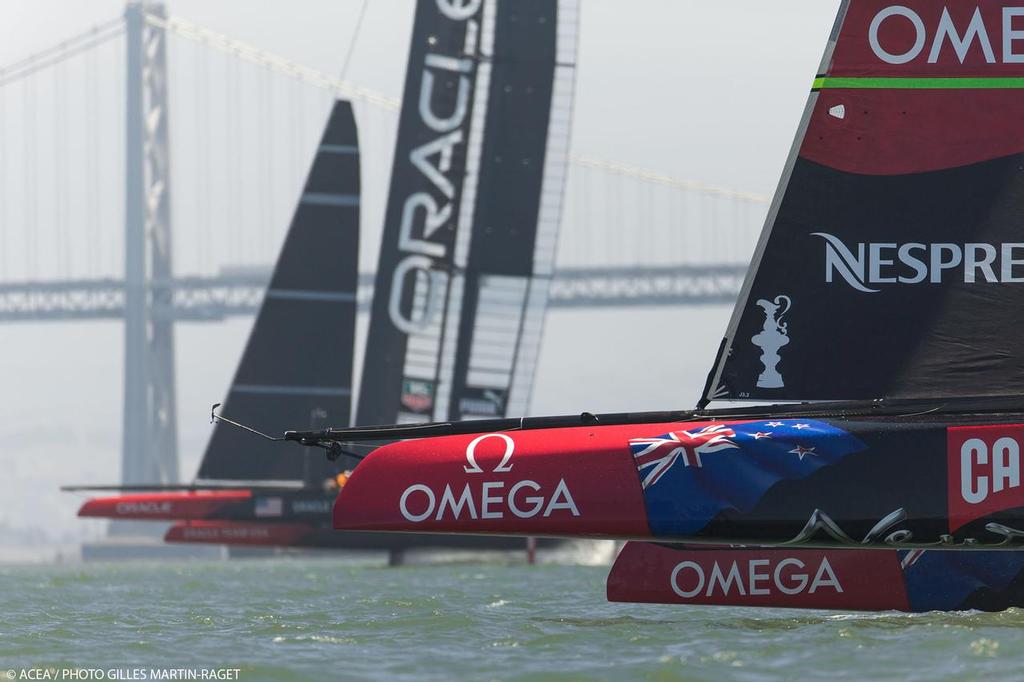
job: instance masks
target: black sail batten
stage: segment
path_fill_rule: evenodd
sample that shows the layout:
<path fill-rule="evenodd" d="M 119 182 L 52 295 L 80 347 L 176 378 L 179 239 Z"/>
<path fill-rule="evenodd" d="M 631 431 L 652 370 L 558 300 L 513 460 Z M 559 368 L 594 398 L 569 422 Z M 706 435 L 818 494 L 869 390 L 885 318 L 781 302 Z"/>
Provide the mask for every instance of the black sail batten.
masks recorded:
<path fill-rule="evenodd" d="M 452 419 L 477 419 L 527 413 L 553 265 L 566 172 L 575 68 L 577 9 L 575 0 L 499 0 L 495 5 L 494 38 L 479 78 L 488 88 L 479 90 L 474 118 L 482 118 L 483 134 L 477 153 L 478 164 L 473 195 L 472 229 L 464 268 L 456 274 L 459 317 L 453 358 L 441 367 L 450 368 L 450 376 L 442 376 L 439 397 L 447 403 L 447 412 L 437 417 Z"/>
<path fill-rule="evenodd" d="M 355 328 L 360 197 L 360 164 L 356 126 L 350 102 L 336 101 L 333 106 L 265 295 L 223 408 L 223 413 L 239 420 L 277 430 L 308 423 L 314 429 L 350 423 L 352 364 Z M 301 481 L 316 485 L 334 473 L 335 465 L 326 462 L 320 453 L 310 452 L 304 457 L 280 457 L 280 448 L 220 422 L 215 427 L 198 472 L 198 480 Z"/>
<path fill-rule="evenodd" d="M 470 126 L 476 92 L 481 42 L 489 37 L 483 26 L 483 1 L 460 3 L 417 2 L 378 266 L 356 420 L 359 424 L 430 421 L 437 406 L 437 388 L 445 323 L 448 312 L 455 249 L 465 183 Z"/>

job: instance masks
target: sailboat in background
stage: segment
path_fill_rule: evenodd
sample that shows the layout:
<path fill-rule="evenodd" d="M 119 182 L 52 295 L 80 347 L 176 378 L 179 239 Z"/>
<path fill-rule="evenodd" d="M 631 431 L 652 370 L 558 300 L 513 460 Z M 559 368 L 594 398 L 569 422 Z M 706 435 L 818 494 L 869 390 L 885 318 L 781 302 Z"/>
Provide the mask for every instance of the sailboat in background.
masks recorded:
<path fill-rule="evenodd" d="M 359 419 L 412 422 L 440 418 L 498 417 L 527 410 L 553 267 L 567 163 L 574 77 L 576 8 L 569 0 L 470 4 L 458 10 L 435 2 L 418 2 L 358 408 Z M 332 114 L 272 281 L 224 409 L 242 420 L 280 426 L 298 420 L 313 427 L 348 426 L 354 325 L 359 173 L 355 123 L 349 105 L 338 102 Z M 506 549 L 523 546 L 521 539 L 447 536 L 340 535 L 330 531 L 330 506 L 354 458 L 329 463 L 308 455 L 283 463 L 269 441 L 252 442 L 245 433 L 217 424 L 194 486 L 186 491 L 161 490 L 90 500 L 81 508 L 80 516 L 177 520 L 165 537 L 172 542 L 378 549 L 421 547 Z M 346 208 L 345 236 L 326 237 L 324 230 L 339 229 L 306 205 Z M 325 268 L 335 268 L 318 286 Z"/>
<path fill-rule="evenodd" d="M 576 0 L 476 0 L 459 6 L 422 0 L 417 5 L 374 298 L 357 415 L 357 424 L 408 423 L 522 414 L 528 410 L 554 262 L 567 167 L 574 84 L 578 12 Z"/>
<path fill-rule="evenodd" d="M 360 172 L 358 138 L 351 103 L 338 100 L 333 105 L 269 285 L 225 402 L 227 410 L 280 425 L 297 419 L 314 427 L 350 423 L 357 300 L 360 203 Z M 268 441 L 252 441 L 236 430 L 216 425 L 192 486 L 129 486 L 131 493 L 90 499 L 79 509 L 79 516 L 118 519 L 180 521 L 167 532 L 167 540 L 279 545 L 300 544 L 324 526 L 344 465 L 309 454 L 283 461 Z"/>
<path fill-rule="evenodd" d="M 627 545 L 609 583 L 609 597 L 626 600 L 912 610 L 1004 607 L 1022 602 L 1024 554 L 1018 551 L 1024 534 L 1024 491 L 1019 470 L 1024 435 L 1024 353 L 1017 337 L 1024 302 L 1023 175 L 1024 134 L 1016 124 L 1024 104 L 1017 9 L 996 0 L 950 6 L 918 0 L 895 6 L 872 0 L 844 1 L 738 304 L 697 410 L 658 413 L 566 416 L 287 432 L 286 439 L 327 447 L 392 441 L 361 461 L 335 503 L 334 526 L 339 530 L 540 535 L 645 540 L 650 544 Z M 779 401 L 769 406 L 706 410 L 712 400 Z"/>

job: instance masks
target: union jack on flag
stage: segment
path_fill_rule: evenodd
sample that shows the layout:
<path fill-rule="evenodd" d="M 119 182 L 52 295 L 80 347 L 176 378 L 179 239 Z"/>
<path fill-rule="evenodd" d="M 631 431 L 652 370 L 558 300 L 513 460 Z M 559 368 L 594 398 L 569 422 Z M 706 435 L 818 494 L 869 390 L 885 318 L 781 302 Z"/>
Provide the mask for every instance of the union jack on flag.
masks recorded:
<path fill-rule="evenodd" d="M 684 467 L 703 467 L 701 456 L 739 447 L 732 439 L 737 435 L 731 427 L 719 424 L 705 427 L 697 430 L 672 432 L 653 438 L 636 438 L 630 440 L 630 446 L 638 469 L 643 476 L 642 487 L 646 489 L 656 484 L 675 463 L 682 460 Z"/>

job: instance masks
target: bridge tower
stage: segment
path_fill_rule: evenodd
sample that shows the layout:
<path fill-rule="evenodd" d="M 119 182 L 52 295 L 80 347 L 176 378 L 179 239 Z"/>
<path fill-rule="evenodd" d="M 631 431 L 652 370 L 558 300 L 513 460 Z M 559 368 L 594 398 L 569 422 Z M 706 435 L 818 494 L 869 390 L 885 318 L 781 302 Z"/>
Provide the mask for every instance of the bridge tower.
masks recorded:
<path fill-rule="evenodd" d="M 162 23 L 147 21 L 147 17 L 166 18 L 164 4 L 147 0 L 131 0 L 125 8 L 126 74 L 125 312 L 125 358 L 122 455 L 122 481 L 126 484 L 174 484 L 179 478 L 177 435 L 174 341 L 170 281 L 172 277 L 171 182 L 169 159 L 166 36 Z"/>

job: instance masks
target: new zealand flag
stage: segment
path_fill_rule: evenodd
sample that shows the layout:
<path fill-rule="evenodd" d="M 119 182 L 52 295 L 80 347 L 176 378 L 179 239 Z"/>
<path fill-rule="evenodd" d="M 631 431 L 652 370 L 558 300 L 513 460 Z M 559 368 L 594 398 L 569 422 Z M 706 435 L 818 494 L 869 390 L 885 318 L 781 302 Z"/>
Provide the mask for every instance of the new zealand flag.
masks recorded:
<path fill-rule="evenodd" d="M 630 444 L 643 487 L 650 528 L 655 535 L 690 536 L 700 530 L 723 510 L 750 511 L 773 485 L 782 480 L 805 478 L 821 468 L 836 463 L 847 455 L 865 449 L 864 444 L 850 434 L 825 422 L 810 420 L 781 419 L 742 423 L 701 425 L 651 438 L 633 438 Z"/>

